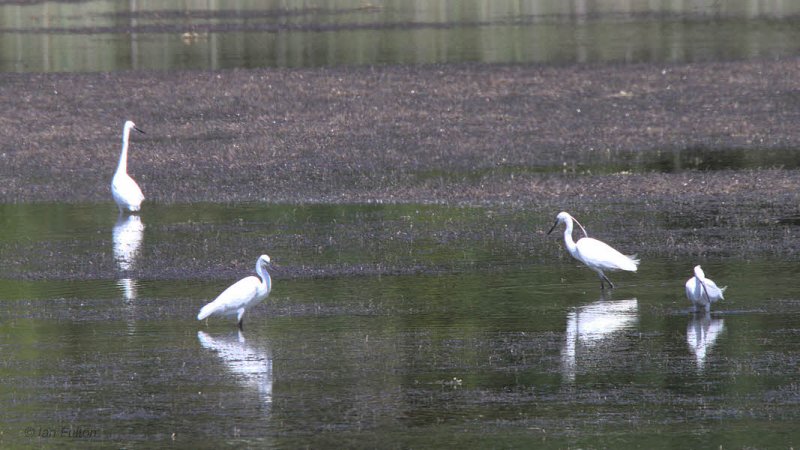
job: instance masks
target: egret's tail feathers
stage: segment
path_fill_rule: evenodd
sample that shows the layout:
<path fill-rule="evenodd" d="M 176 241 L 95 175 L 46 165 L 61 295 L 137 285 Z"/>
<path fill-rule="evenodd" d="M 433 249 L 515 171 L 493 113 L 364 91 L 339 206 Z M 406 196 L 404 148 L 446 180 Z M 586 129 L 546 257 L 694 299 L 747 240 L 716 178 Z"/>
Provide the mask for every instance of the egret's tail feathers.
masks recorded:
<path fill-rule="evenodd" d="M 202 308 L 201 309 L 197 317 L 198 320 L 202 320 L 208 317 L 212 314 L 213 310 L 213 309 L 209 303 L 208 305 L 206 305 Z"/>
<path fill-rule="evenodd" d="M 632 254 L 634 255 L 625 255 L 628 259 L 630 263 L 624 267 L 623 266 L 623 270 L 629 271 L 636 272 L 639 264 L 640 264 L 640 259 L 638 259 L 636 254 Z"/>

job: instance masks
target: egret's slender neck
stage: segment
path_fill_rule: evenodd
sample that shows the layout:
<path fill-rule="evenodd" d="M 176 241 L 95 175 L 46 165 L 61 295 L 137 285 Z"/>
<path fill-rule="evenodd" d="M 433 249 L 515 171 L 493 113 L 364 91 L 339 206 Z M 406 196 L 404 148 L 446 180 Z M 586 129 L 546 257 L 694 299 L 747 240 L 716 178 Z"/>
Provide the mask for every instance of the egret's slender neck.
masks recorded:
<path fill-rule="evenodd" d="M 701 269 L 695 269 L 695 278 L 696 278 L 701 289 L 700 289 L 702 294 L 704 294 L 707 300 L 710 300 L 710 298 L 707 287 L 706 288 L 704 273 Z"/>
<path fill-rule="evenodd" d="M 125 127 L 123 134 L 122 143 L 122 148 L 118 165 L 116 173 L 127 173 L 127 158 L 129 141 L 130 129 L 131 128 Z"/>
<path fill-rule="evenodd" d="M 703 270 L 699 268 L 695 268 L 694 272 L 696 278 L 697 276 L 698 280 L 704 280 L 705 278 Z"/>
<path fill-rule="evenodd" d="M 259 260 L 256 266 L 256 271 L 262 281 L 262 289 L 266 289 L 268 292 L 271 288 L 271 278 L 265 267 L 267 265 L 260 260 Z"/>
<path fill-rule="evenodd" d="M 564 239 L 565 245 L 569 253 L 570 253 L 574 258 L 577 250 L 577 247 L 575 242 L 572 237 L 573 227 L 573 221 L 571 218 L 565 222 L 565 226 Z"/>

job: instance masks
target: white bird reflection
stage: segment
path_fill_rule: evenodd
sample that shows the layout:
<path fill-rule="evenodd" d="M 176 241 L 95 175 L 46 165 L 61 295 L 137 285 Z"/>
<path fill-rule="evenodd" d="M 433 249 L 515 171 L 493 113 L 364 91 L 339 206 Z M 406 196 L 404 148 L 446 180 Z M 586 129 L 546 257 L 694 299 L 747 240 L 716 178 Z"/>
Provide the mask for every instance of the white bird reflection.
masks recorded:
<path fill-rule="evenodd" d="M 133 268 L 137 259 L 143 236 L 144 225 L 142 224 L 141 219 L 138 215 L 132 215 L 124 216 L 120 215 L 113 229 L 113 249 L 115 261 L 117 262 L 119 270 L 126 271 Z"/>
<path fill-rule="evenodd" d="M 137 298 L 137 292 L 138 284 L 136 280 L 129 278 L 124 278 L 117 280 L 117 286 L 121 289 L 126 300 L 133 300 Z"/>
<path fill-rule="evenodd" d="M 139 215 L 120 215 L 112 230 L 113 250 L 114 258 L 120 271 L 127 271 L 133 269 L 136 263 L 143 238 L 144 226 Z M 133 300 L 137 297 L 136 280 L 129 278 L 123 278 L 118 280 L 117 284 L 122 289 L 125 299 L 129 300 Z"/>
<path fill-rule="evenodd" d="M 607 363 L 619 346 L 618 339 L 620 332 L 635 327 L 638 321 L 638 302 L 636 298 L 626 300 L 612 301 L 600 300 L 590 304 L 576 308 L 567 315 L 566 339 L 562 352 L 562 374 L 567 381 L 574 381 L 579 357 L 589 366 Z"/>
<path fill-rule="evenodd" d="M 266 351 L 255 348 L 246 343 L 243 333 L 239 330 L 236 335 L 232 334 L 222 337 L 213 337 L 202 331 L 197 332 L 198 339 L 203 347 L 215 351 L 232 373 L 236 375 L 243 385 L 257 389 L 258 396 L 265 405 L 270 406 L 272 402 L 273 368 L 273 362 L 271 353 L 268 348 Z"/>
<path fill-rule="evenodd" d="M 687 327 L 687 344 L 695 355 L 698 371 L 703 371 L 707 356 L 719 335 L 724 329 L 724 319 L 712 319 L 709 313 L 701 313 L 693 316 Z"/>

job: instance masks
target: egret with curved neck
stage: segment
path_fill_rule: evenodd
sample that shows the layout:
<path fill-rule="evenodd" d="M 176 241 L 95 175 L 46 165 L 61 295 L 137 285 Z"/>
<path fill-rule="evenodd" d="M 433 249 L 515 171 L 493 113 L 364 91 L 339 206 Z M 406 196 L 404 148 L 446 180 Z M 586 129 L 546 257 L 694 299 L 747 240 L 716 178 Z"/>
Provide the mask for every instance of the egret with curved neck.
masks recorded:
<path fill-rule="evenodd" d="M 269 255 L 261 255 L 256 262 L 256 272 L 258 276 L 249 276 L 236 282 L 225 290 L 213 301 L 204 306 L 198 314 L 197 319 L 202 320 L 212 315 L 237 315 L 237 324 L 239 329 L 243 329 L 243 316 L 246 310 L 259 303 L 267 297 L 271 290 L 271 278 L 266 269 L 270 262 Z"/>
<path fill-rule="evenodd" d="M 698 265 L 694 267 L 694 277 L 690 278 L 685 284 L 686 295 L 693 305 L 696 312 L 703 308 L 706 312 L 710 312 L 711 303 L 724 299 L 723 293 L 727 288 L 727 286 L 719 288 L 713 280 L 706 278 L 701 266 Z"/>
<path fill-rule="evenodd" d="M 603 242 L 589 237 L 582 225 L 567 212 L 561 212 L 556 216 L 556 221 L 548 233 L 549 235 L 559 223 L 565 224 L 564 241 L 567 249 L 571 256 L 584 264 L 597 273 L 601 281 L 601 289 L 605 290 L 605 282 L 612 290 L 615 286 L 603 272 L 607 271 L 622 270 L 636 272 L 640 261 L 634 257 L 624 255 L 607 244 Z M 577 223 L 585 235 L 576 242 L 572 239 L 573 222 Z"/>
<path fill-rule="evenodd" d="M 124 211 L 135 212 L 139 211 L 144 197 L 141 190 L 136 182 L 127 174 L 127 161 L 130 132 L 132 129 L 144 134 L 131 120 L 125 122 L 123 130 L 122 147 L 119 162 L 111 183 L 112 195 L 119 209 L 121 215 Z"/>

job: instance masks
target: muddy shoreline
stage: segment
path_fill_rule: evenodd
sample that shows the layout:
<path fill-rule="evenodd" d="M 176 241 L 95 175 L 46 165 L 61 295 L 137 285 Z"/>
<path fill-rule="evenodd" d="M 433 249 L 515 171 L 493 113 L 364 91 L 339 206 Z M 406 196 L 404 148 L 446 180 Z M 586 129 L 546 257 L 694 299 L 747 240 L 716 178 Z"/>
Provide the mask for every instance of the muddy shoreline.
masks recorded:
<path fill-rule="evenodd" d="M 698 214 L 716 222 L 735 223 L 736 228 L 779 226 L 763 237 L 763 246 L 789 245 L 778 252 L 787 257 L 800 253 L 796 235 L 800 181 L 800 133 L 797 126 L 800 97 L 800 60 L 665 65 L 661 64 L 553 67 L 509 65 L 410 66 L 72 74 L 0 74 L 0 162 L 0 202 L 111 202 L 108 184 L 117 162 L 122 121 L 132 118 L 147 134 L 133 136 L 128 167 L 146 195 L 146 203 L 245 202 L 348 204 L 353 203 L 426 203 L 516 209 L 570 210 L 580 214 L 617 203 L 664 215 Z M 742 245 L 752 246 L 751 235 L 741 232 Z"/>

